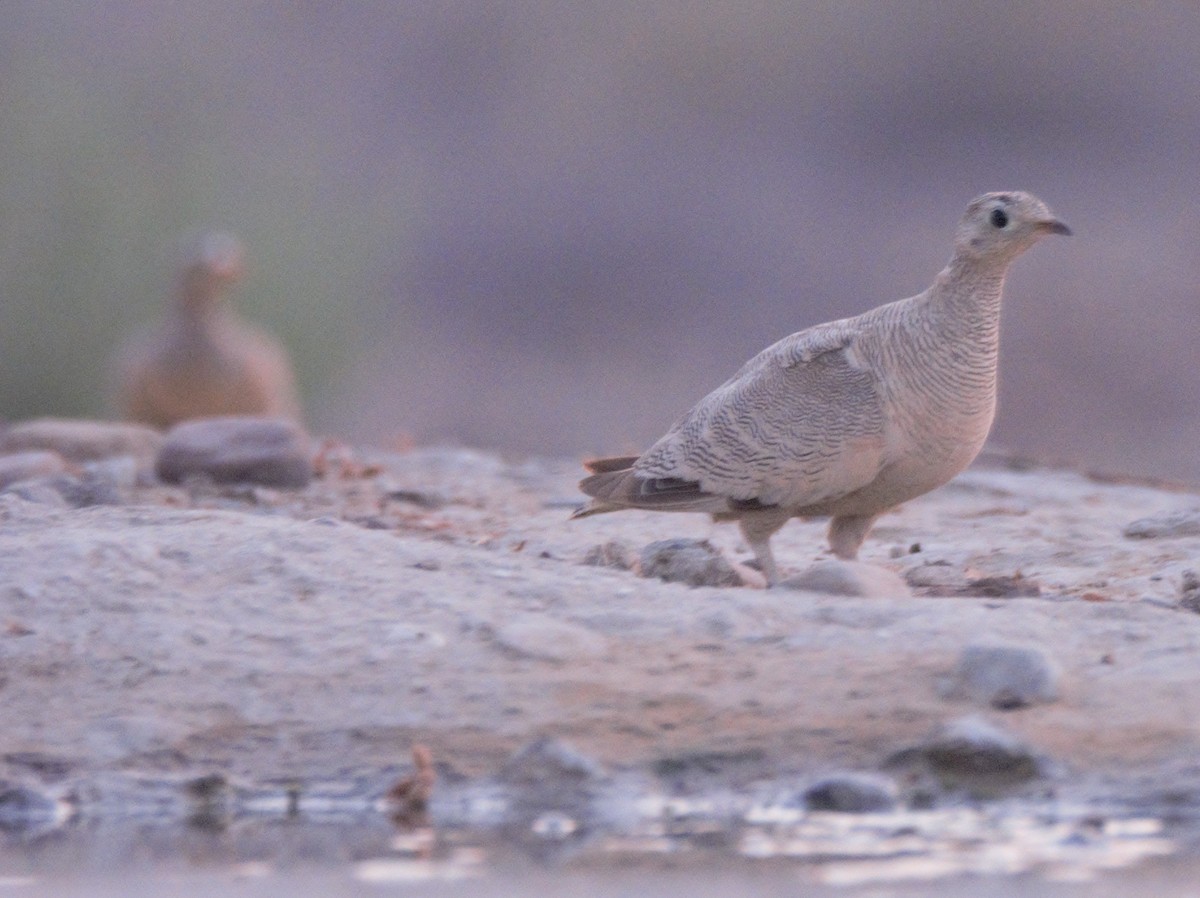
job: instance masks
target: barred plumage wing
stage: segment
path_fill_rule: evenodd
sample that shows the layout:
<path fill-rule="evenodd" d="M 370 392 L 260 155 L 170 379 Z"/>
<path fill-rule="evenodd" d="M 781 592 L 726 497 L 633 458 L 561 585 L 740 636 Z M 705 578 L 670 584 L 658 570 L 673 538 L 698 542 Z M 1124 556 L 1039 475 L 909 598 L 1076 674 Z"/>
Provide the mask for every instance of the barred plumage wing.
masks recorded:
<path fill-rule="evenodd" d="M 871 483 L 884 463 L 884 414 L 876 376 L 855 354 L 856 329 L 853 319 L 820 326 L 788 337 L 751 359 L 735 376 L 703 399 L 637 461 L 634 470 L 638 477 L 696 483 L 697 492 L 768 505 L 803 507 L 837 498 Z"/>

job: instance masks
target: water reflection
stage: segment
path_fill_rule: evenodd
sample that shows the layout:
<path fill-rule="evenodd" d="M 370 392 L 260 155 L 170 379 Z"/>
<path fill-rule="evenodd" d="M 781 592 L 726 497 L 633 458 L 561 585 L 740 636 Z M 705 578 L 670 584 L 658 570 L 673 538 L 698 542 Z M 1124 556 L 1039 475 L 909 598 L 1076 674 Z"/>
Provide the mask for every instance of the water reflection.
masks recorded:
<path fill-rule="evenodd" d="M 143 816 L 55 818 L 58 825 L 6 830 L 0 843 L 0 887 L 20 888 L 79 874 L 134 875 L 167 871 L 205 871 L 246 881 L 285 877 L 298 868 L 314 868 L 362 883 L 446 883 L 488 878 L 509 870 L 622 870 L 669 861 L 673 868 L 698 872 L 721 869 L 786 871 L 798 881 L 837 887 L 934 881 L 962 875 L 997 877 L 1031 875 L 1043 882 L 1082 882 L 1181 850 L 1195 856 L 1195 826 L 1168 824 L 1152 816 L 1124 816 L 1051 802 L 998 802 L 981 805 L 868 813 L 812 812 L 785 799 L 722 792 L 688 798 L 654 793 L 625 794 L 617 809 L 611 796 L 589 808 L 542 808 L 534 814 L 491 784 L 459 787 L 431 808 L 432 824 L 397 823 L 388 802 L 345 783 L 309 784 L 299 799 L 287 785 L 246 791 L 237 802 L 213 800 L 228 790 L 187 788 L 184 802 L 150 801 Z M 490 825 L 479 825 L 481 801 Z"/>

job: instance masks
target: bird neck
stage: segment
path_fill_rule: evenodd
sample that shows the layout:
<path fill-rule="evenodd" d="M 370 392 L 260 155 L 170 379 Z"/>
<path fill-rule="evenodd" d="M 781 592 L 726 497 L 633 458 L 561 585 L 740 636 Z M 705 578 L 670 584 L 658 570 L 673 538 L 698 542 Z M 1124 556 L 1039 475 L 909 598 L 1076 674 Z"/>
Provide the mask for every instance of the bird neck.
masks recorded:
<path fill-rule="evenodd" d="M 174 331 L 178 346 L 189 355 L 206 356 L 214 353 L 231 327 L 231 312 L 219 291 L 204 292 L 192 289 L 183 291 L 177 304 L 174 319 Z"/>
<path fill-rule="evenodd" d="M 180 319 L 191 326 L 205 327 L 221 319 L 225 313 L 224 291 L 214 285 L 205 283 L 185 283 L 181 287 L 177 306 Z"/>
<path fill-rule="evenodd" d="M 937 276 L 931 293 L 946 313 L 968 325 L 971 330 L 983 330 L 990 336 L 998 332 L 1002 292 L 1009 259 L 982 259 L 968 256 L 956 255 Z"/>

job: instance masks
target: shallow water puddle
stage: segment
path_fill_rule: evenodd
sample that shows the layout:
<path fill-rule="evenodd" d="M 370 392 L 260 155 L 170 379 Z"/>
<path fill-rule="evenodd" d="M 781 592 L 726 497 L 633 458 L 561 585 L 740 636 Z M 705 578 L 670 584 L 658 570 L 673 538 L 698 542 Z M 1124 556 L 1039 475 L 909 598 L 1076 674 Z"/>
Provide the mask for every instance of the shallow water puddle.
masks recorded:
<path fill-rule="evenodd" d="M 795 881 L 834 887 L 930 882 L 965 876 L 995 879 L 1027 875 L 1046 883 L 1081 883 L 1182 851 L 1185 858 L 1196 855 L 1196 825 L 1169 826 L 1153 816 L 1124 816 L 1056 803 L 998 802 L 974 806 L 864 813 L 811 811 L 788 802 L 723 792 L 689 798 L 628 790 L 564 810 L 521 806 L 520 797 L 490 784 L 468 786 L 433 810 L 430 825 L 393 824 L 382 803 L 351 783 L 310 784 L 301 794 L 281 788 L 251 788 L 234 796 L 192 788 L 181 801 L 176 784 L 160 783 L 161 795 L 145 789 L 146 780 L 122 781 L 141 797 L 140 814 L 125 803 L 126 815 L 96 813 L 106 802 L 69 817 L 56 805 L 32 827 L 5 827 L 0 846 L 0 890 L 19 891 L 62 875 L 95 872 L 117 876 L 184 868 L 233 877 L 240 881 L 286 878 L 300 864 L 363 884 L 448 883 L 495 878 L 498 871 L 616 871 L 667 862 L 672 869 L 700 874 L 713 869 L 784 872 Z"/>
<path fill-rule="evenodd" d="M 855 884 L 913 879 L 933 879 L 962 874 L 1009 875 L 1035 872 L 1048 879 L 1062 881 L 1087 881 L 1103 871 L 1127 867 L 1145 859 L 1174 853 L 1177 842 L 1166 835 L 1162 822 L 1151 818 L 1101 819 L 1091 815 L 1052 819 L 1037 814 L 1009 814 L 963 809 L 869 814 L 811 813 L 796 821 L 749 827 L 738 843 L 738 851 L 749 858 L 787 857 L 815 862 L 815 877 L 830 884 Z"/>

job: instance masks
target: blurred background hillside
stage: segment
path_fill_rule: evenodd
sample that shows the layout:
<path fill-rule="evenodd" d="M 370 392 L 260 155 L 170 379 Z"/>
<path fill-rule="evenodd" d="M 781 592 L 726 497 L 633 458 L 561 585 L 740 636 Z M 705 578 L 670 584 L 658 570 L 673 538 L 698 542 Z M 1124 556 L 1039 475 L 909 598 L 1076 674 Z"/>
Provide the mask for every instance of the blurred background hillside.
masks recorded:
<path fill-rule="evenodd" d="M 363 0 L 353 4 L 211 0 L 171 5 L 138 0 L 10 0 L 0 23 L 0 418 L 103 414 L 108 357 L 126 332 L 157 317 L 173 282 L 178 237 L 201 227 L 229 228 L 246 242 L 250 272 L 234 302 L 290 344 L 314 427 L 361 440 L 386 440 L 395 435 L 541 453 L 615 452 L 641 447 L 757 350 L 792 331 L 922 290 L 949 256 L 952 230 L 967 200 L 988 189 L 1025 188 L 1039 194 L 1076 230 L 1073 239 L 1044 242 L 1017 263 L 1009 280 L 1003 329 L 1000 411 L 992 443 L 1097 468 L 1200 480 L 1200 379 L 1195 342 L 1199 331 L 1200 9 L 1195 4 L 730 2 L 570 3 Z"/>

